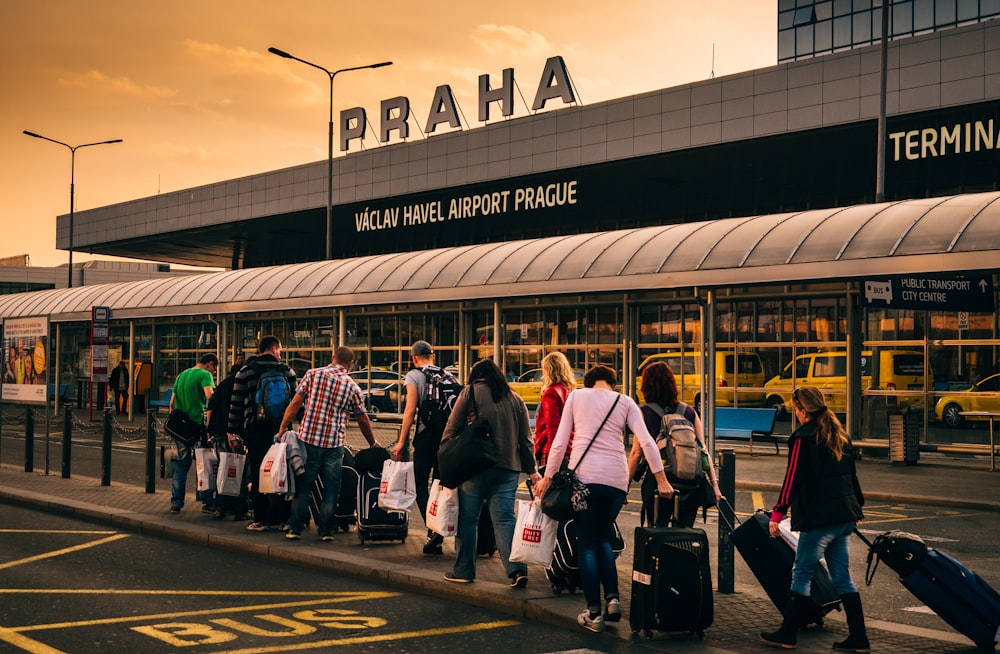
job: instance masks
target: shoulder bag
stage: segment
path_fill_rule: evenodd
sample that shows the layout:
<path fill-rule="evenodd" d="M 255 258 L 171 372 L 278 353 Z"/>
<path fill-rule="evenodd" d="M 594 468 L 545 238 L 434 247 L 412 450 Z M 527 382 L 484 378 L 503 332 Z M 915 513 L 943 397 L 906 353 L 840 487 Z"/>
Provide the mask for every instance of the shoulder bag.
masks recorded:
<path fill-rule="evenodd" d="M 164 427 L 166 433 L 183 445 L 189 447 L 202 439 L 205 432 L 204 427 L 191 419 L 185 412 L 179 409 L 174 409 L 170 413 Z"/>
<path fill-rule="evenodd" d="M 554 476 L 541 501 L 541 509 L 544 514 L 553 519 L 561 522 L 572 518 L 574 513 L 587 509 L 586 499 L 589 494 L 589 489 L 575 476 L 575 468 L 567 468 L 558 471 Z M 604 418 L 587 447 L 577 462 L 577 468 L 583 460 L 617 405 L 622 395 L 618 394 L 612 406 Z"/>
<path fill-rule="evenodd" d="M 475 393 L 472 383 L 468 387 L 470 407 L 467 424 L 461 432 L 441 442 L 437 453 L 439 478 L 443 487 L 454 488 L 497 463 L 496 445 L 488 419 L 478 415 L 475 402 Z"/>

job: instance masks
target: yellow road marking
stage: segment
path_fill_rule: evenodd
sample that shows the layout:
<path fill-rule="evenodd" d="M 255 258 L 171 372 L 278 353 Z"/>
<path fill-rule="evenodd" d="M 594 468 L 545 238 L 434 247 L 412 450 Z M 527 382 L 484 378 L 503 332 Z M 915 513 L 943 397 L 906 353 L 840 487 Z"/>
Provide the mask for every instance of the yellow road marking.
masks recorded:
<path fill-rule="evenodd" d="M 34 640 L 23 636 L 11 630 L 0 627 L 0 642 L 5 642 L 33 654 L 65 654 L 60 650 L 56 649 Z"/>
<path fill-rule="evenodd" d="M 52 534 L 93 535 L 114 534 L 118 532 L 111 530 L 52 530 L 30 529 L 0 529 L 0 533 L 7 534 L 17 534 L 21 533 L 32 534 Z"/>
<path fill-rule="evenodd" d="M 762 492 L 756 491 L 752 491 L 751 495 L 753 507 L 755 512 L 759 510 L 765 509 L 765 504 Z"/>
<path fill-rule="evenodd" d="M 10 568 L 15 566 L 34 562 L 74 552 L 101 545 L 125 538 L 130 534 L 119 534 L 95 541 L 42 554 L 6 563 L 0 564 L 0 570 Z"/>
<path fill-rule="evenodd" d="M 303 650 L 391 641 L 405 639 L 420 638 L 510 627 L 519 625 L 519 621 L 511 620 L 505 620 L 492 622 L 425 630 L 363 636 L 295 644 L 286 644 L 268 647 L 250 648 L 224 651 L 220 654 L 265 654 L 273 652 L 299 651 Z"/>
<path fill-rule="evenodd" d="M 21 633 L 53 629 L 60 629 L 86 627 L 101 625 L 120 624 L 206 615 L 217 615 L 221 613 L 234 613 L 332 603 L 346 602 L 395 597 L 401 593 L 383 592 L 362 593 L 340 593 L 338 597 L 323 599 L 319 598 L 295 602 L 256 605 L 221 609 L 217 608 L 202 610 L 100 619 L 84 621 L 56 623 L 8 628 L 14 632 Z"/>

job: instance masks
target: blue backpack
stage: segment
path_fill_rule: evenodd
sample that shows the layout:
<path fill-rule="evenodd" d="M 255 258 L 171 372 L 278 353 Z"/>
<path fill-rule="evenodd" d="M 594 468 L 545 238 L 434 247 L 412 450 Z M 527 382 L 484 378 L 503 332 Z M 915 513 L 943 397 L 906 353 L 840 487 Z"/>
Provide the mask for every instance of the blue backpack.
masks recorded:
<path fill-rule="evenodd" d="M 255 422 L 264 421 L 274 423 L 280 423 L 285 411 L 291 400 L 293 389 L 286 375 L 286 370 L 282 368 L 270 369 L 260 374 L 254 398 L 255 407 L 253 418 Z"/>

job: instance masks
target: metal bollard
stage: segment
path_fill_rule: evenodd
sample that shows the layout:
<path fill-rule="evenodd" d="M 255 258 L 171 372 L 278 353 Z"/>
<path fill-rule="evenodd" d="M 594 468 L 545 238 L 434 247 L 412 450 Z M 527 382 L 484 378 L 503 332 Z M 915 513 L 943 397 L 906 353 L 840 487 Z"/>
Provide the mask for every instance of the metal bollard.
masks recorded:
<path fill-rule="evenodd" d="M 719 478 L 720 490 L 728 502 L 720 502 L 718 509 L 720 517 L 718 524 L 718 591 L 721 595 L 734 593 L 735 561 L 734 546 L 731 539 L 732 528 L 735 524 L 735 496 L 736 492 L 735 479 L 735 451 L 731 449 L 725 449 L 718 452 L 721 457 L 721 465 L 718 472 Z"/>
<path fill-rule="evenodd" d="M 72 425 L 72 412 L 70 408 L 66 406 L 64 416 L 62 448 L 62 462 L 61 477 L 65 479 L 70 478 L 71 470 Z"/>
<path fill-rule="evenodd" d="M 156 444 L 155 415 L 153 411 L 147 411 L 146 458 L 146 476 L 145 492 L 149 494 L 155 493 L 156 485 Z"/>
<path fill-rule="evenodd" d="M 34 411 L 32 406 L 26 407 L 25 428 L 25 463 L 24 472 L 33 472 L 34 452 Z"/>
<path fill-rule="evenodd" d="M 102 462 L 102 471 L 101 486 L 110 486 L 111 476 L 112 431 L 112 413 L 110 409 L 104 410 L 103 423 Z"/>

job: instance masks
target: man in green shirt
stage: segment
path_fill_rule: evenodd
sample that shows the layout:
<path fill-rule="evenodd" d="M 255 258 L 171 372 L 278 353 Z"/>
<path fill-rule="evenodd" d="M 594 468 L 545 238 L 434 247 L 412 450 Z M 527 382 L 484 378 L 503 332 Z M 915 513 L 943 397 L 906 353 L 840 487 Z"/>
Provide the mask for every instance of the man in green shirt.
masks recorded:
<path fill-rule="evenodd" d="M 183 411 L 192 420 L 199 424 L 204 424 L 206 407 L 215 387 L 215 374 L 218 368 L 218 357 L 214 354 L 205 354 L 197 365 L 180 373 L 175 380 L 169 407 L 169 411 L 176 409 Z M 174 444 L 177 451 L 177 458 L 171 486 L 170 513 L 179 513 L 184 504 L 186 481 L 193 457 L 193 446 L 183 444 L 175 439 Z"/>

